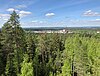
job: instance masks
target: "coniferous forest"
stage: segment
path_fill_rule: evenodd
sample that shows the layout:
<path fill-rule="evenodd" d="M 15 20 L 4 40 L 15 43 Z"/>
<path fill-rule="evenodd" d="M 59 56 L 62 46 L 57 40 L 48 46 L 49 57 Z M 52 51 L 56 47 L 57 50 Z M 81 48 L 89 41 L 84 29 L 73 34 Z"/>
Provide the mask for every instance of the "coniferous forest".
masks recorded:
<path fill-rule="evenodd" d="M 66 33 L 66 34 L 53 33 L 49 34 L 45 33 L 41 34 L 38 33 L 38 34 L 27 31 L 24 30 L 21 26 L 19 20 L 19 16 L 14 10 L 9 19 L 2 27 L 0 33 L 0 76 L 100 76 L 100 34 L 96 34 L 78 33 L 74 33 L 70 34 Z"/>

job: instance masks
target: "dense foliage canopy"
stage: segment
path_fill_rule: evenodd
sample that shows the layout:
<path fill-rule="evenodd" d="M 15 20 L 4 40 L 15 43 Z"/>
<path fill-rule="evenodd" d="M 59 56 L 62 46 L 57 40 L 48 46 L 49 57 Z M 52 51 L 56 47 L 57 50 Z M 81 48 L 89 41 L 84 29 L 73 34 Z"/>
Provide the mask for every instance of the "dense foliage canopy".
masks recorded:
<path fill-rule="evenodd" d="M 63 34 L 54 33 L 48 34 L 46 33 L 38 34 L 31 32 L 23 30 L 20 25 L 19 20 L 19 16 L 14 10 L 10 18 L 3 26 L 0 33 L 0 76 L 100 76 L 100 34 L 95 34 L 79 33 L 67 34 L 69 33 Z"/>

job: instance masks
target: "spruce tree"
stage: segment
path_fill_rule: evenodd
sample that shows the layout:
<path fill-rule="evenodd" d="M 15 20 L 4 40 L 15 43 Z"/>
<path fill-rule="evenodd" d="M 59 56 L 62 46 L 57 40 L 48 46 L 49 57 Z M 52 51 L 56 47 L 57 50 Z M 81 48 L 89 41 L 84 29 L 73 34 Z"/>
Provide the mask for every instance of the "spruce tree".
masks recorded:
<path fill-rule="evenodd" d="M 7 22 L 6 22 L 2 28 L 1 32 L 3 37 L 2 38 L 2 45 L 3 45 L 2 49 L 5 55 L 5 59 L 7 59 L 9 53 L 14 53 L 14 62 L 12 63 L 16 64 L 14 66 L 16 70 L 17 75 L 19 72 L 20 74 L 20 67 L 21 69 L 20 63 L 22 62 L 23 58 L 23 54 L 25 50 L 25 39 L 24 34 L 25 34 L 24 30 L 20 27 L 19 16 L 15 11 L 13 11 L 10 17 Z"/>

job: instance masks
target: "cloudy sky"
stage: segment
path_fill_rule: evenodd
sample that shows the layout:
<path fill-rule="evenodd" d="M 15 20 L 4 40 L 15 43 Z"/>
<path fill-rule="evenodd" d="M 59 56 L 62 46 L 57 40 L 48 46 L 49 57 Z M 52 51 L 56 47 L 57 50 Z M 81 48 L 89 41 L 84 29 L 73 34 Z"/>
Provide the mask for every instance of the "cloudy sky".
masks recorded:
<path fill-rule="evenodd" d="M 0 29 L 4 23 L 8 20 L 10 16 L 9 14 L 11 14 L 14 9 L 19 15 L 20 17 L 21 26 L 24 27 L 69 27 L 67 26 L 71 27 L 75 27 L 90 26 L 100 26 L 100 0 L 0 0 Z"/>

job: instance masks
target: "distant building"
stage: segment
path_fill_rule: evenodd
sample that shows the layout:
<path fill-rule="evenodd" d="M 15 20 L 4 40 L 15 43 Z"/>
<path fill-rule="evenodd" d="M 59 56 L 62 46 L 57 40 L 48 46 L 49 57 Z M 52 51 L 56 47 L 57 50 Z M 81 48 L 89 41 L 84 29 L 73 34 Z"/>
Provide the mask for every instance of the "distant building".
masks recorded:
<path fill-rule="evenodd" d="M 64 29 L 63 29 L 61 30 L 47 30 L 35 31 L 32 32 L 36 33 L 65 33 L 63 34 L 68 33 L 68 30 Z"/>

